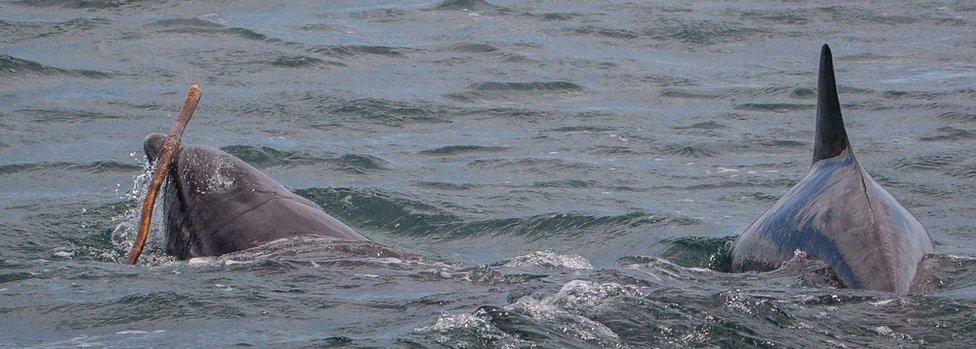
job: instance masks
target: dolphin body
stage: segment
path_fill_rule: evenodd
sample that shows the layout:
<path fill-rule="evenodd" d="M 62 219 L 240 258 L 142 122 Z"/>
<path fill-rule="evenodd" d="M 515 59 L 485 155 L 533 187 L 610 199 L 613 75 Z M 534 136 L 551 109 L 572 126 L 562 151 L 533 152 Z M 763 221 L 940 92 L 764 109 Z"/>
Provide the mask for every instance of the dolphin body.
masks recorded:
<path fill-rule="evenodd" d="M 931 238 L 923 226 L 867 173 L 862 169 L 850 146 L 840 110 L 830 48 L 825 44 L 821 51 L 818 86 L 817 125 L 813 161 L 809 174 L 759 218 L 736 239 L 732 252 L 734 271 L 766 271 L 774 269 L 793 257 L 795 250 L 805 252 L 810 258 L 819 259 L 828 264 L 841 282 L 849 288 L 879 290 L 902 294 L 908 293 L 924 256 L 933 250 Z"/>
<path fill-rule="evenodd" d="M 309 236 L 328 237 L 343 241 L 366 242 L 370 241 L 341 222 L 325 213 L 318 205 L 286 189 L 270 177 L 231 154 L 208 146 L 182 146 L 173 162 L 164 191 L 164 206 L 167 237 L 166 252 L 180 259 L 220 255 L 255 247 L 278 239 L 296 236 Z M 150 162 L 155 161 L 161 153 L 166 134 L 150 134 L 145 139 L 144 150 Z"/>

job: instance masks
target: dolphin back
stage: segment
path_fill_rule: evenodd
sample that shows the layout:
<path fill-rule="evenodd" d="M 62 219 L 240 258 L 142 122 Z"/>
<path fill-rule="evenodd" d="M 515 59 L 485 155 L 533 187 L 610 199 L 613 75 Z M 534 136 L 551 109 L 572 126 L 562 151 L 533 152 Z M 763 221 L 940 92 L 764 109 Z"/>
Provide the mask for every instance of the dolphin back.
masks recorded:
<path fill-rule="evenodd" d="M 846 151 L 838 157 L 816 163 L 808 175 L 756 221 L 736 240 L 733 251 L 733 267 L 738 270 L 773 270 L 792 257 L 795 251 L 805 251 L 809 257 L 822 260 L 829 264 L 837 277 L 848 287 L 881 290 L 898 293 L 907 293 L 915 277 L 919 261 L 932 249 L 930 237 L 921 224 L 859 166 L 852 152 Z"/>
<path fill-rule="evenodd" d="M 830 50 L 825 44 L 821 54 L 818 88 L 817 126 L 814 144 L 813 162 L 809 174 L 758 219 L 737 238 L 733 250 L 733 268 L 740 271 L 753 270 L 762 271 L 775 269 L 794 256 L 794 251 L 802 251 L 829 264 L 837 277 L 848 287 L 881 290 L 903 294 L 908 292 L 917 272 L 919 263 L 932 249 L 931 239 L 921 224 L 861 168 L 850 145 L 840 110 Z"/>

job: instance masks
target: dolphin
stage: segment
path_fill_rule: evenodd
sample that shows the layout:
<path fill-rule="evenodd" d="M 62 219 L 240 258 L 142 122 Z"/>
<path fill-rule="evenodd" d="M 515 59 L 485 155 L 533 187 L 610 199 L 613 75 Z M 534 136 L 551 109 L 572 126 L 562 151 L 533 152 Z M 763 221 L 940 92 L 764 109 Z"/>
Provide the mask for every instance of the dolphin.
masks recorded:
<path fill-rule="evenodd" d="M 166 252 L 180 259 L 220 255 L 255 247 L 278 239 L 299 236 L 312 236 L 333 238 L 340 241 L 369 242 L 365 237 L 323 211 L 320 206 L 286 189 L 267 175 L 238 158 L 223 151 L 205 146 L 190 145 L 181 147 L 172 163 L 164 191 L 165 228 L 167 237 Z M 144 150 L 149 163 L 156 161 L 162 151 L 166 135 L 155 133 L 145 137 Z"/>
<path fill-rule="evenodd" d="M 843 121 L 836 86 L 830 47 L 826 44 L 822 47 L 819 70 L 816 132 L 811 170 L 807 175 L 737 238 L 732 249 L 733 269 L 737 271 L 766 271 L 775 269 L 799 251 L 814 259 L 827 263 L 841 282 L 849 288 L 887 291 L 898 294 L 908 293 L 924 256 L 932 251 L 933 245 L 930 237 L 924 227 L 861 167 L 851 147 Z"/>

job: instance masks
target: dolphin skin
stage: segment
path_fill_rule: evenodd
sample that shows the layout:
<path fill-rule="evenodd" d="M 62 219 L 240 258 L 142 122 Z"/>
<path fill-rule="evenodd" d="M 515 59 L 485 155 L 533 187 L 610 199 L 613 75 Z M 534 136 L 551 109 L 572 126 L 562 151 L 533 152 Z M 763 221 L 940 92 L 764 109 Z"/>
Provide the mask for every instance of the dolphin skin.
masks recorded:
<path fill-rule="evenodd" d="M 794 256 L 795 250 L 805 252 L 808 257 L 825 261 L 844 285 L 851 288 L 877 290 L 906 294 L 910 290 L 921 260 L 933 249 L 931 239 L 925 228 L 860 166 L 850 145 L 843 122 L 837 92 L 830 48 L 825 43 L 821 52 L 818 85 L 817 126 L 812 166 L 809 174 L 759 218 L 736 239 L 732 252 L 734 271 L 766 271 L 774 269 Z"/>
<path fill-rule="evenodd" d="M 369 241 L 364 237 L 326 213 L 316 204 L 286 189 L 264 173 L 226 152 L 208 146 L 182 146 L 173 162 L 164 190 L 164 206 L 167 237 L 166 252 L 180 259 L 220 255 L 255 247 L 278 239 L 296 236 L 313 236 L 333 238 L 344 241 Z M 150 163 L 159 157 L 166 135 L 150 133 L 145 139 L 144 150 Z"/>

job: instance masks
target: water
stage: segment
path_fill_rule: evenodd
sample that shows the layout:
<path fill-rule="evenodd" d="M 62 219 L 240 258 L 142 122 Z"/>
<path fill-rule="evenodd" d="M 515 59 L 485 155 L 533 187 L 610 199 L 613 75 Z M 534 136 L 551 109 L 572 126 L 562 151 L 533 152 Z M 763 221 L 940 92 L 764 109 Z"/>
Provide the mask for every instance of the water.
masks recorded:
<path fill-rule="evenodd" d="M 967 1 L 889 6 L 874 3 L 821 5 L 747 2 L 699 4 L 572 3 L 457 0 L 400 2 L 360 1 L 271 5 L 260 2 L 26 1 L 0 2 L 0 334 L 0 347 L 145 346 L 508 347 L 734 347 L 867 347 L 973 346 L 976 320 L 976 159 L 976 6 Z M 937 290 L 908 296 L 836 288 L 821 265 L 799 256 L 782 269 L 764 274 L 726 274 L 729 242 L 805 174 L 811 158 L 818 50 L 825 41 L 833 46 L 843 108 L 854 148 L 868 171 L 928 228 L 943 266 Z M 131 242 L 146 181 L 141 139 L 148 133 L 167 130 L 191 82 L 200 82 L 205 96 L 183 140 L 223 148 L 245 159 L 369 237 L 402 254 L 367 258 L 363 246 L 297 239 L 218 258 L 176 261 L 162 253 L 159 220 L 140 266 L 119 265 Z"/>

